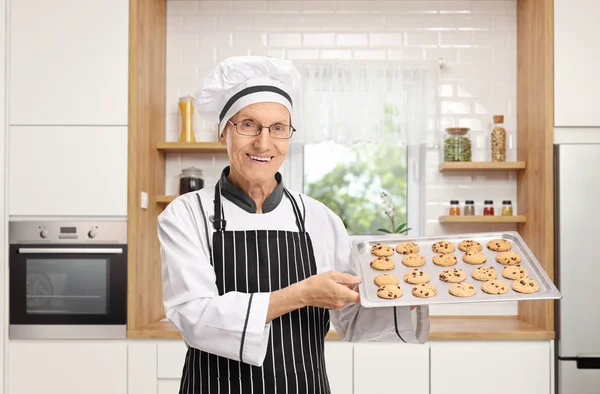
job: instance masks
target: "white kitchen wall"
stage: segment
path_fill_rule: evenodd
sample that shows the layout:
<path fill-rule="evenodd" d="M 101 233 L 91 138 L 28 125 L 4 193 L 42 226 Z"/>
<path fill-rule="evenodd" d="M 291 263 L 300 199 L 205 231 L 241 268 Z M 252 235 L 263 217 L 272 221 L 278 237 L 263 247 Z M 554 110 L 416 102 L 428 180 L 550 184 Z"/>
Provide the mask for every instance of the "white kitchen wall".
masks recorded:
<path fill-rule="evenodd" d="M 8 278 L 6 274 L 8 264 L 7 257 L 8 233 L 6 179 L 7 179 L 6 141 L 8 130 L 8 123 L 6 117 L 6 57 L 7 53 L 6 36 L 6 28 L 0 29 L 0 130 L 2 130 L 0 138 L 0 392 L 7 392 L 4 387 L 5 383 L 5 375 L 6 359 L 5 344 L 8 340 L 8 335 L 6 330 L 8 317 L 7 297 L 5 293 L 7 289 Z M 6 0 L 0 0 L 0 20 L 5 27 L 7 22 L 6 7 Z"/>
<path fill-rule="evenodd" d="M 167 50 L 167 106 L 166 141 L 177 141 L 179 134 L 180 121 L 178 98 L 185 95 L 193 95 L 199 83 L 218 62 L 229 56 L 244 55 L 264 55 L 289 59 L 419 60 L 444 59 L 439 88 L 441 118 L 439 143 L 446 126 L 470 127 L 473 144 L 473 161 L 489 160 L 489 136 L 493 115 L 502 114 L 509 134 L 507 160 L 516 160 L 516 1 L 424 1 L 288 1 L 282 0 L 260 1 L 168 1 Z M 425 181 L 425 235 L 489 231 L 514 230 L 515 225 L 474 225 L 440 224 L 438 218 L 447 212 L 450 199 L 475 200 L 477 212 L 481 212 L 483 200 L 492 199 L 499 210 L 502 200 L 512 200 L 516 213 L 516 173 L 469 173 L 443 174 L 439 172 L 440 146 L 432 145 L 427 148 L 424 167 Z M 194 165 L 203 169 L 205 182 L 213 185 L 227 161 L 225 155 L 172 155 L 167 158 L 166 177 L 166 194 L 177 194 L 177 177 L 183 167 Z M 516 314 L 516 304 L 490 304 L 481 308 L 461 307 L 441 308 L 444 314 Z M 216 127 L 195 117 L 196 139 L 203 141 L 216 141 Z"/>

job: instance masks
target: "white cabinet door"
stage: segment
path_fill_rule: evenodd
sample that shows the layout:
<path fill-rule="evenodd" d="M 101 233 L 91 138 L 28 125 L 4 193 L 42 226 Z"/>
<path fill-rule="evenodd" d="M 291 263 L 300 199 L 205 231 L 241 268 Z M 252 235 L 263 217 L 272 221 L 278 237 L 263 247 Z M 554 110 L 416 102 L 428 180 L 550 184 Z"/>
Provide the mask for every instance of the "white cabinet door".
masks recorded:
<path fill-rule="evenodd" d="M 429 347 L 425 345 L 420 345 L 388 343 L 356 343 L 354 347 L 354 394 L 392 393 L 429 394 Z"/>
<path fill-rule="evenodd" d="M 597 66 L 600 62 L 600 47 L 597 42 L 600 35 L 600 25 L 597 21 L 597 17 L 600 12 L 600 0 L 554 0 L 554 20 L 555 110 L 555 126 L 600 126 L 600 113 L 598 101 L 598 93 L 600 89 L 600 79 Z"/>
<path fill-rule="evenodd" d="M 34 393 L 55 394 L 127 394 L 127 344 L 123 342 L 110 342 L 98 341 L 94 342 L 66 341 L 29 341 L 23 342 L 9 342 L 8 370 L 9 374 L 9 394 L 30 394 Z"/>
<path fill-rule="evenodd" d="M 431 394 L 503 394 L 514 392 L 532 394 L 550 394 L 551 364 L 551 345 L 549 341 L 520 341 L 516 342 L 504 341 L 490 342 L 468 341 L 460 342 L 430 342 L 431 352 Z"/>
<path fill-rule="evenodd" d="M 127 127 L 20 127 L 12 126 L 10 130 L 9 155 L 9 215 L 45 216 L 49 215 L 60 216 L 74 215 L 85 216 L 125 216 L 127 212 Z"/>
<path fill-rule="evenodd" d="M 180 380 L 178 379 L 162 379 L 158 381 L 158 394 L 177 394 L 179 393 L 180 385 Z"/>
<path fill-rule="evenodd" d="M 352 394 L 353 361 L 353 347 L 352 343 L 340 341 L 325 341 L 325 348 L 324 346 L 326 369 L 332 394 Z"/>
<path fill-rule="evenodd" d="M 128 36 L 129 0 L 20 0 L 10 2 L 10 67 L 9 71 L 10 97 L 10 125 L 126 125 L 128 105 Z"/>

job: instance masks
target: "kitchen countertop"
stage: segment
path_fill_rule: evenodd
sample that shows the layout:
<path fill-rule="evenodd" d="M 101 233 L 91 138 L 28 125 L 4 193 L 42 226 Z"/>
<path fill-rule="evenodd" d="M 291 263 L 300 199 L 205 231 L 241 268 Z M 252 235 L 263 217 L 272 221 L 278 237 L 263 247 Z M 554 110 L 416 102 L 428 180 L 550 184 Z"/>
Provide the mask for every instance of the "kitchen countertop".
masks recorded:
<path fill-rule="evenodd" d="M 431 327 L 429 340 L 449 340 L 453 339 L 472 340 L 547 340 L 554 339 L 555 335 L 554 331 L 544 330 L 519 320 L 516 316 L 470 316 L 466 317 L 454 316 L 433 316 L 431 320 Z M 181 339 L 180 334 L 169 321 L 159 321 L 137 331 L 128 331 L 128 338 Z M 340 340 L 339 334 L 332 330 L 326 335 L 326 340 Z"/>

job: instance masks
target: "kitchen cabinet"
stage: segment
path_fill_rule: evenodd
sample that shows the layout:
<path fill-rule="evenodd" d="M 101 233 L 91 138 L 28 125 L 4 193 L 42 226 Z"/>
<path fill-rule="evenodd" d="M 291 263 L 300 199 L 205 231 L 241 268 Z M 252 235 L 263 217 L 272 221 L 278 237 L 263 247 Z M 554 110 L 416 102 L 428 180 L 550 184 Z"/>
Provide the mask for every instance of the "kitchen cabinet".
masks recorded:
<path fill-rule="evenodd" d="M 429 394 L 429 346 L 398 343 L 355 343 L 354 348 L 354 394 L 368 394 L 394 391 L 415 394 Z M 341 394 L 352 391 L 345 391 Z"/>
<path fill-rule="evenodd" d="M 324 346 L 326 367 L 331 391 L 332 394 L 341 394 L 352 393 L 353 359 L 353 344 L 340 341 L 325 341 L 325 348 Z"/>
<path fill-rule="evenodd" d="M 12 1 L 10 8 L 9 69 L 10 125 L 127 125 L 128 99 L 128 84 L 129 0 L 19 0 Z"/>
<path fill-rule="evenodd" d="M 600 89 L 600 79 L 598 72 L 597 65 L 600 61 L 600 51 L 597 40 L 600 35 L 600 25 L 597 21 L 597 16 L 600 12 L 600 3 L 596 0 L 554 0 L 554 86 L 555 126 L 560 127 L 600 127 L 600 112 L 597 107 L 597 94 Z"/>
<path fill-rule="evenodd" d="M 8 368 L 8 393 L 13 394 L 29 394 L 34 393 L 57 394 L 127 394 L 127 342 L 99 341 L 51 341 L 13 341 L 9 343 Z"/>
<path fill-rule="evenodd" d="M 10 130 L 9 151 L 9 215 L 46 216 L 127 216 L 127 127 L 103 127 L 11 126 Z"/>
<path fill-rule="evenodd" d="M 551 341 L 488 341 L 484 342 L 474 341 L 460 341 L 458 342 L 430 342 L 431 356 L 431 394 L 479 394 L 483 392 L 487 394 L 505 394 L 509 392 L 515 392 L 533 394 L 549 394 L 551 390 Z"/>

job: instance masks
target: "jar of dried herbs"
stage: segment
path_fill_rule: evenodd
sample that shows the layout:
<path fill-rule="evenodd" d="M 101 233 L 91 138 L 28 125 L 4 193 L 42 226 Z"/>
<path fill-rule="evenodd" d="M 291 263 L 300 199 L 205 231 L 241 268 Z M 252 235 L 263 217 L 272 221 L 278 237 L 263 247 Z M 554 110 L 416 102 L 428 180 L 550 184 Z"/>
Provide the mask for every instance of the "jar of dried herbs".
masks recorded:
<path fill-rule="evenodd" d="M 463 128 L 454 127 L 450 128 L 446 128 L 447 136 L 444 141 L 444 162 L 470 162 L 472 158 L 472 147 L 470 138 L 468 134 L 470 130 L 469 128 Z"/>
<path fill-rule="evenodd" d="M 504 116 L 498 115 L 493 117 L 494 125 L 491 135 L 491 161 L 496 162 L 502 162 L 506 161 L 506 131 L 503 125 Z"/>

